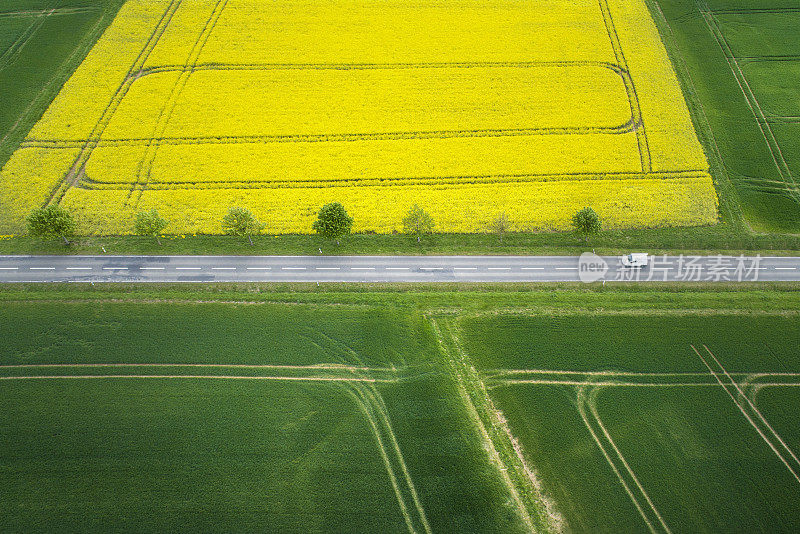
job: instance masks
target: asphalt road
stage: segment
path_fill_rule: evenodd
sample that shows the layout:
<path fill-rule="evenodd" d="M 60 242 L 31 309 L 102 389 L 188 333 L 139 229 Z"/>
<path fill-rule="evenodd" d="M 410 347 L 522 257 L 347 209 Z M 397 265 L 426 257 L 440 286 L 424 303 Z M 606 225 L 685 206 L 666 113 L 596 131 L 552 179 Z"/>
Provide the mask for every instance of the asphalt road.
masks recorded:
<path fill-rule="evenodd" d="M 800 257 L 651 256 L 648 268 L 629 268 L 621 266 L 619 257 L 592 256 L 536 256 L 527 257 L 511 256 L 203 256 L 0 256 L 0 282 L 252 282 L 558 282 L 603 280 L 612 281 L 800 281 Z"/>

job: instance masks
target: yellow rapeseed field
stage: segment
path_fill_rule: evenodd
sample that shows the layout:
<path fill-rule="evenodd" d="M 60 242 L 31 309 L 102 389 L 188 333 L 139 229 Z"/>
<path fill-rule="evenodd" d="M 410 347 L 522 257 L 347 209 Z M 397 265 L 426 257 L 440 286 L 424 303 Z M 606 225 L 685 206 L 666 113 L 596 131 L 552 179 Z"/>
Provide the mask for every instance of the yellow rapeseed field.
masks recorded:
<path fill-rule="evenodd" d="M 129 0 L 0 174 L 0 233 L 19 233 L 31 208 L 57 201 L 75 213 L 84 233 L 130 233 L 135 212 L 155 208 L 171 222 L 168 231 L 178 233 L 219 233 L 221 216 L 233 205 L 249 208 L 275 233 L 310 232 L 315 213 L 324 202 L 340 201 L 355 219 L 354 231 L 400 232 L 403 214 L 415 203 L 432 214 L 438 231 L 482 232 L 503 211 L 517 230 L 564 229 L 575 211 L 591 205 L 610 227 L 709 225 L 717 220 L 717 200 L 705 157 L 697 140 L 678 82 L 643 0 L 444 0 L 433 2 L 395 0 Z"/>

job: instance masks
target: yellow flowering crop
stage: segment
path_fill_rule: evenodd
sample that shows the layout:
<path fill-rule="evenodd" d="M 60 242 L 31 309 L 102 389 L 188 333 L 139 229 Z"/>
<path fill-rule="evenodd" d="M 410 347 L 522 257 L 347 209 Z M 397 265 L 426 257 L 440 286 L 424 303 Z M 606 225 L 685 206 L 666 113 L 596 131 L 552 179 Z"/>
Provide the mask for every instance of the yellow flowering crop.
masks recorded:
<path fill-rule="evenodd" d="M 84 233 L 130 233 L 134 213 L 154 208 L 171 221 L 168 231 L 178 233 L 220 233 L 220 219 L 231 204 L 251 209 L 272 233 L 309 232 L 316 210 L 327 201 L 341 201 L 355 220 L 355 231 L 397 232 L 407 208 L 416 203 L 434 215 L 438 231 L 484 232 L 491 220 L 504 211 L 516 229 L 563 229 L 577 209 L 591 205 L 610 227 L 645 227 L 713 224 L 717 218 L 717 203 L 712 181 L 675 76 L 643 0 L 447 0 L 419 3 L 402 0 L 191 0 L 130 0 L 0 174 L 0 232 L 19 232 L 30 208 L 57 201 L 74 211 Z"/>

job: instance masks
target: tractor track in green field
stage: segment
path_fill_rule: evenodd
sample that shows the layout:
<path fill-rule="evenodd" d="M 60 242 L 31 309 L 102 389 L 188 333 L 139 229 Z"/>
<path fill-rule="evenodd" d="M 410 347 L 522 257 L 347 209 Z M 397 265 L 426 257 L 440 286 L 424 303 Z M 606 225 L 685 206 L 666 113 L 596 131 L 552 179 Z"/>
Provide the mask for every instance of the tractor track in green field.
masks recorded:
<path fill-rule="evenodd" d="M 794 13 L 800 13 L 800 7 L 780 7 L 778 8 L 761 8 L 739 9 L 721 9 L 713 10 L 714 14 L 742 14 L 746 15 L 751 14 L 771 14 Z"/>
<path fill-rule="evenodd" d="M 20 364 L 0 366 L 0 380 L 68 379 L 77 378 L 93 379 L 114 378 L 130 378 L 151 379 L 166 378 L 265 380 L 383 383 L 396 383 L 399 379 L 399 370 L 394 368 L 354 366 L 336 363 L 331 363 L 308 365 L 279 365 L 175 363 L 70 363 L 68 364 Z M 210 371 L 204 374 L 197 373 L 200 368 Z M 155 372 L 166 368 L 171 372 Z M 229 372 L 238 370 L 239 374 Z M 222 370 L 229 371 L 221 375 Z M 180 369 L 188 372 L 179 373 Z M 145 369 L 152 372 L 143 373 Z"/>
<path fill-rule="evenodd" d="M 709 372 L 640 372 L 609 370 L 590 371 L 547 369 L 491 369 L 480 372 L 486 387 L 490 391 L 499 388 L 532 386 L 548 386 L 562 387 L 570 391 L 578 414 L 602 455 L 617 478 L 650 532 L 672 532 L 668 525 L 601 419 L 597 405 L 597 397 L 602 391 L 615 388 L 644 387 L 653 388 L 686 387 L 722 388 L 745 418 L 799 483 L 800 458 L 769 422 L 756 405 L 756 396 L 764 387 L 800 387 L 800 372 L 729 372 L 706 345 L 702 345 L 705 357 L 695 345 L 688 345 L 707 367 Z"/>
<path fill-rule="evenodd" d="M 0 380 L 58 380 L 81 379 L 201 379 L 240 380 L 287 381 L 314 382 L 364 382 L 368 383 L 385 382 L 394 382 L 394 380 L 387 380 L 370 378 L 352 377 L 299 376 L 258 376 L 236 375 L 170 375 L 166 374 L 152 375 L 130 374 L 101 374 L 97 375 L 37 375 L 15 376 L 1 376 Z"/>
<path fill-rule="evenodd" d="M 784 439 L 778 434 L 756 406 L 745 393 L 741 387 L 713 353 L 706 345 L 702 346 L 706 354 L 705 358 L 695 346 L 690 346 L 751 425 L 790 472 L 797 482 L 800 483 L 800 459 L 786 443 Z M 713 360 L 714 366 L 709 361 Z"/>
<path fill-rule="evenodd" d="M 408 470 L 389 418 L 388 411 L 381 395 L 372 384 L 351 382 L 343 384 L 347 392 L 356 403 L 372 429 L 380 453 L 384 463 L 407 527 L 410 533 L 424 532 L 430 534 L 432 531 L 416 489 Z"/>
<path fill-rule="evenodd" d="M 622 485 L 650 531 L 654 534 L 660 530 L 669 534 L 671 531 L 648 494 L 600 418 L 597 408 L 597 398 L 603 386 L 594 386 L 588 387 L 583 386 L 576 389 L 576 405 L 580 416 L 595 442 Z M 603 437 L 607 447 L 609 445 L 620 465 L 612 459 L 612 453 L 603 445 Z M 648 504 L 642 504 L 641 499 Z"/>
<path fill-rule="evenodd" d="M 611 388 L 643 387 L 652 388 L 689 387 L 722 388 L 745 418 L 794 478 L 800 483 L 800 458 L 769 422 L 756 405 L 755 397 L 764 387 L 800 387 L 800 372 L 729 372 L 706 345 L 701 345 L 706 357 L 693 345 L 689 346 L 707 368 L 708 372 L 635 372 L 610 370 L 600 371 L 557 370 L 551 369 L 493 369 L 480 372 L 488 389 L 527 386 L 549 386 L 566 387 L 573 391 L 575 406 L 592 438 L 651 532 L 672 532 L 601 420 L 597 406 L 597 397 L 601 391 Z"/>
<path fill-rule="evenodd" d="M 47 18 L 53 14 L 54 10 L 50 10 L 35 14 L 35 18 L 31 23 L 20 35 L 0 56 L 0 71 L 7 67 L 20 53 L 42 26 Z"/>
<path fill-rule="evenodd" d="M 102 8 L 91 6 L 87 6 L 85 7 L 69 7 L 40 10 L 27 10 L 4 12 L 0 12 L 0 19 L 4 18 L 35 17 L 46 15 L 49 16 L 56 15 L 67 15 L 88 13 L 98 11 Z"/>

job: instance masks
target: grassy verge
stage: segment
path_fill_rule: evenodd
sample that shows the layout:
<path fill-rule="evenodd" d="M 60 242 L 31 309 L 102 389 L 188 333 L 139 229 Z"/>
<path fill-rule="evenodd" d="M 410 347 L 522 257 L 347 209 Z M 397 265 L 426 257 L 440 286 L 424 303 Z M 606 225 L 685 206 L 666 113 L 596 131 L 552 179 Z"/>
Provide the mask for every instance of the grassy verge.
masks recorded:
<path fill-rule="evenodd" d="M 266 235 L 253 237 L 253 247 L 244 239 L 225 236 L 201 235 L 182 235 L 164 237 L 160 246 L 154 238 L 134 236 L 92 236 L 75 238 L 69 247 L 58 240 L 44 240 L 23 236 L 0 238 L 0 254 L 72 254 L 193 255 L 318 255 L 320 250 L 327 255 L 542 255 L 574 255 L 593 249 L 598 253 L 614 255 L 640 250 L 656 254 L 670 253 L 699 254 L 753 254 L 761 252 L 773 255 L 793 255 L 800 249 L 800 236 L 784 235 L 758 235 L 735 231 L 731 225 L 721 224 L 714 227 L 605 231 L 585 242 L 572 233 L 510 233 L 501 238 L 491 234 L 436 234 L 425 237 L 420 244 L 412 237 L 404 235 L 390 235 L 356 234 L 342 239 L 339 245 L 312 235 Z"/>
<path fill-rule="evenodd" d="M 386 307 L 414 308 L 426 313 L 440 312 L 453 313 L 493 313 L 506 310 L 526 310 L 532 313 L 559 314 L 611 313 L 617 311 L 634 311 L 646 314 L 669 310 L 673 313 L 797 313 L 800 308 L 800 283 L 684 284 L 675 283 L 586 285 L 577 283 L 551 284 L 481 284 L 459 283 L 430 285 L 420 284 L 335 284 L 328 284 L 126 284 L 81 285 L 71 284 L 40 284 L 0 285 L 0 302 L 35 301 L 197 302 L 264 303 L 349 305 L 381 308 Z"/>

